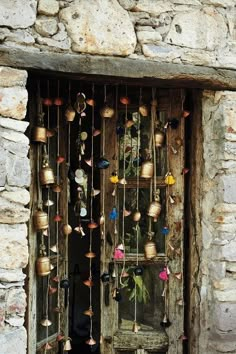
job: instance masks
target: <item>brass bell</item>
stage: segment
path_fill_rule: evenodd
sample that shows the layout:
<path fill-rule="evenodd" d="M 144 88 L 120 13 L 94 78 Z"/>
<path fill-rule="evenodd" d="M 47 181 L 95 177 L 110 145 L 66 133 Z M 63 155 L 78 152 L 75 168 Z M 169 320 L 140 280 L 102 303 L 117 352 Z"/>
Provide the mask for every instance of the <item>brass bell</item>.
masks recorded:
<path fill-rule="evenodd" d="M 72 228 L 69 224 L 65 224 L 65 226 L 64 224 L 62 228 L 64 235 L 69 236 L 67 235 L 71 234 L 72 230 Z"/>
<path fill-rule="evenodd" d="M 92 307 L 89 307 L 89 309 L 84 311 L 83 314 L 87 316 L 92 317 L 94 314 L 93 310 L 92 312 Z"/>
<path fill-rule="evenodd" d="M 153 162 L 149 161 L 146 161 L 142 163 L 141 168 L 141 172 L 140 177 L 148 179 L 148 178 L 152 178 L 154 170 L 154 167 Z"/>
<path fill-rule="evenodd" d="M 33 219 L 34 226 L 36 230 L 43 230 L 47 229 L 49 225 L 48 218 L 48 214 L 41 210 L 37 210 L 34 214 Z"/>
<path fill-rule="evenodd" d="M 149 111 L 147 105 L 143 104 L 139 106 L 139 112 L 143 117 L 147 117 L 149 113 Z"/>
<path fill-rule="evenodd" d="M 65 341 L 64 348 L 63 346 L 64 351 L 68 351 L 72 350 L 71 343 L 71 339 L 69 338 Z"/>
<path fill-rule="evenodd" d="M 160 214 L 161 210 L 161 204 L 157 201 L 153 201 L 149 206 L 147 213 L 147 215 L 154 218 L 155 219 L 157 219 Z"/>
<path fill-rule="evenodd" d="M 92 337 L 86 341 L 86 345 L 87 344 L 91 346 L 95 345 L 96 343 L 96 342 Z"/>
<path fill-rule="evenodd" d="M 40 324 L 43 326 L 47 327 L 52 325 L 52 322 L 46 317 L 40 321 Z"/>
<path fill-rule="evenodd" d="M 45 143 L 47 142 L 47 129 L 45 127 L 39 126 L 37 126 L 33 128 L 32 133 L 32 141 L 36 142 L 40 142 Z"/>
<path fill-rule="evenodd" d="M 138 211 L 136 211 L 133 215 L 133 221 L 137 222 L 140 221 L 141 217 L 141 213 Z"/>
<path fill-rule="evenodd" d="M 114 115 L 115 114 L 115 110 L 111 107 L 107 105 L 105 105 L 105 106 L 101 108 L 100 113 L 100 114 L 102 118 L 112 118 Z"/>
<path fill-rule="evenodd" d="M 154 241 L 150 240 L 149 240 L 145 243 L 144 248 L 145 258 L 148 259 L 152 259 L 156 257 L 157 255 L 156 245 Z"/>
<path fill-rule="evenodd" d="M 50 260 L 47 256 L 40 256 L 42 257 L 38 257 L 36 261 L 36 266 L 37 274 L 40 276 L 45 276 L 49 275 L 51 271 L 51 267 Z"/>
<path fill-rule="evenodd" d="M 70 122 L 74 121 L 74 120 L 76 113 L 72 106 L 70 105 L 69 105 L 66 110 L 65 112 L 65 116 L 67 121 Z"/>
<path fill-rule="evenodd" d="M 55 179 L 53 170 L 47 165 L 44 168 L 43 166 L 39 173 L 39 176 L 41 185 L 48 185 L 53 184 L 55 183 Z"/>
<path fill-rule="evenodd" d="M 164 133 L 159 130 L 156 130 L 154 135 L 155 145 L 158 148 L 163 146 L 165 136 Z"/>

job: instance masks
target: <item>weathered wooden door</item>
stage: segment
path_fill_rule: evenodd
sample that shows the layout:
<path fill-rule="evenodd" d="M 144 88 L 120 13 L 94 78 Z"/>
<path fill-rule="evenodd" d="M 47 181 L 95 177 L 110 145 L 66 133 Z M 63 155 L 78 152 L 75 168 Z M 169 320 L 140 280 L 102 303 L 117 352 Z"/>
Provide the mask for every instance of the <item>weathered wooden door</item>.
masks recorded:
<path fill-rule="evenodd" d="M 123 105 L 119 103 L 116 120 L 108 119 L 103 121 L 103 133 L 102 152 L 111 163 L 109 168 L 101 173 L 101 210 L 105 217 L 105 222 L 101 229 L 102 238 L 101 253 L 101 273 L 109 272 L 111 277 L 109 282 L 103 282 L 101 288 L 101 354 L 132 354 L 165 353 L 171 354 L 182 353 L 183 340 L 185 340 L 183 325 L 183 244 L 184 176 L 187 171 L 184 167 L 184 91 L 176 89 L 156 90 L 145 89 L 145 102 L 149 107 L 149 116 L 142 116 L 138 110 L 139 102 L 131 97 L 131 104 Z M 150 158 L 154 163 L 154 178 L 143 178 L 140 165 Z M 158 255 L 148 260 L 144 255 L 145 243 L 150 239 L 155 243 Z M 147 216 L 150 205 L 155 199 L 161 204 L 161 214 L 157 217 Z M 165 133 L 165 140 L 162 146 L 155 147 L 155 134 L 157 130 Z M 109 183 L 109 178 L 117 173 L 119 177 L 119 183 Z M 141 214 L 141 220 L 137 216 L 137 209 Z M 132 88 L 128 89 L 132 97 Z"/>

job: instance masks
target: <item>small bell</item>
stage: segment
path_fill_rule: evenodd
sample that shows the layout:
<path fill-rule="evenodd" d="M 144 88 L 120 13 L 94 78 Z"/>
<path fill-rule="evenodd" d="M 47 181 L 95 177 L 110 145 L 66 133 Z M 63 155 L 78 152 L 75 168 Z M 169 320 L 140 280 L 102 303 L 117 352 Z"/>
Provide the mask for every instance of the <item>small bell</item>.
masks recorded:
<path fill-rule="evenodd" d="M 125 105 L 131 104 L 130 103 L 130 99 L 126 96 L 122 96 L 121 98 L 120 96 L 120 102 Z"/>
<path fill-rule="evenodd" d="M 74 120 L 76 113 L 72 106 L 70 105 L 66 108 L 65 113 L 65 117 L 67 121 L 67 122 L 71 122 L 74 121 Z"/>
<path fill-rule="evenodd" d="M 103 226 L 105 222 L 105 218 L 103 214 L 101 214 L 99 219 L 99 223 L 100 227 L 102 224 Z"/>
<path fill-rule="evenodd" d="M 182 113 L 182 117 L 185 118 L 187 118 L 190 114 L 191 112 L 187 110 L 184 110 Z"/>
<path fill-rule="evenodd" d="M 109 105 L 105 104 L 104 107 L 101 108 L 100 113 L 101 117 L 104 118 L 112 118 L 114 116 L 115 112 L 115 110 L 111 107 Z"/>
<path fill-rule="evenodd" d="M 130 215 L 131 215 L 131 211 L 124 209 L 123 212 L 124 217 L 126 217 Z"/>
<path fill-rule="evenodd" d="M 44 98 L 42 101 L 43 105 L 47 106 L 48 107 L 52 106 L 53 104 L 53 103 L 52 99 L 47 97 L 48 98 Z"/>
<path fill-rule="evenodd" d="M 111 176 L 110 177 L 110 182 L 114 184 L 118 183 L 119 182 L 119 178 L 118 177 L 117 172 L 113 172 Z"/>
<path fill-rule="evenodd" d="M 143 104 L 139 106 L 139 113 L 142 115 L 140 116 L 147 117 L 148 117 L 149 111 L 147 105 Z"/>
<path fill-rule="evenodd" d="M 84 160 L 87 165 L 91 167 L 92 167 L 92 163 L 93 165 L 92 160 L 90 157 L 90 159 L 86 159 Z"/>
<path fill-rule="evenodd" d="M 174 146 L 170 145 L 171 152 L 175 155 L 179 154 L 178 153 L 178 151 Z"/>
<path fill-rule="evenodd" d="M 88 258 L 92 259 L 96 257 L 96 254 L 93 252 L 91 251 L 87 253 L 86 252 L 85 257 Z"/>
<path fill-rule="evenodd" d="M 161 233 L 161 234 L 165 235 L 165 236 L 169 234 L 169 230 L 168 226 L 164 226 L 163 228 L 162 226 Z"/>
<path fill-rule="evenodd" d="M 60 164 L 64 162 L 65 160 L 66 159 L 62 156 L 57 156 L 56 161 L 59 165 Z"/>
<path fill-rule="evenodd" d="M 57 288 L 55 287 L 49 286 L 48 292 L 50 296 L 51 295 L 52 295 L 57 292 Z"/>
<path fill-rule="evenodd" d="M 52 325 L 52 322 L 46 317 L 40 321 L 40 324 L 45 327 L 48 327 Z"/>
<path fill-rule="evenodd" d="M 188 173 L 189 172 L 189 168 L 183 168 L 181 174 L 184 175 Z"/>
<path fill-rule="evenodd" d="M 47 129 L 47 138 L 50 138 L 54 136 L 55 134 L 55 130 L 53 129 Z"/>
<path fill-rule="evenodd" d="M 55 179 L 53 170 L 49 166 L 48 161 L 46 161 L 43 165 L 43 166 L 39 173 L 39 177 L 41 185 L 50 185 L 55 183 Z"/>
<path fill-rule="evenodd" d="M 126 179 L 124 178 L 123 178 L 119 180 L 119 184 L 126 185 L 127 183 Z"/>
<path fill-rule="evenodd" d="M 153 201 L 149 206 L 147 213 L 147 215 L 154 218 L 155 219 L 157 219 L 161 212 L 161 204 L 157 201 Z"/>
<path fill-rule="evenodd" d="M 165 136 L 164 133 L 159 130 L 156 130 L 154 135 L 155 145 L 158 149 L 159 148 L 163 146 Z"/>
<path fill-rule="evenodd" d="M 92 307 L 89 307 L 89 309 L 84 311 L 83 314 L 87 316 L 92 317 L 94 314 L 93 310 L 92 312 Z"/>
<path fill-rule="evenodd" d="M 141 170 L 140 177 L 145 178 L 147 179 L 152 178 L 154 170 L 154 167 L 153 162 L 149 161 L 144 161 L 146 162 L 143 162 L 141 166 Z"/>
<path fill-rule="evenodd" d="M 100 190 L 98 189 L 96 189 L 92 188 L 91 191 L 91 196 L 94 197 L 95 197 L 100 194 Z"/>
<path fill-rule="evenodd" d="M 90 339 L 87 340 L 86 343 L 87 344 L 91 346 L 95 345 L 96 343 L 96 342 L 91 336 Z"/>
<path fill-rule="evenodd" d="M 36 230 L 43 230 L 47 229 L 49 225 L 48 218 L 48 214 L 41 210 L 37 210 L 34 214 L 33 216 L 33 220 L 34 226 Z"/>
<path fill-rule="evenodd" d="M 33 128 L 32 133 L 32 139 L 30 139 L 34 142 L 46 143 L 47 141 L 47 129 L 45 127 L 39 126 L 37 126 Z"/>
<path fill-rule="evenodd" d="M 88 279 L 84 281 L 83 280 L 83 284 L 89 287 L 92 287 L 94 285 L 92 279 L 90 278 Z"/>
<path fill-rule="evenodd" d="M 141 217 L 141 213 L 138 211 L 136 211 L 133 215 L 133 221 L 138 222 L 140 221 Z"/>
<path fill-rule="evenodd" d="M 94 99 L 92 98 L 88 98 L 87 100 L 86 98 L 86 103 L 90 106 L 94 107 L 95 105 L 96 104 Z"/>
<path fill-rule="evenodd" d="M 121 249 L 116 248 L 114 252 L 113 257 L 115 260 L 122 259 L 124 258 L 124 251 L 120 250 Z"/>
<path fill-rule="evenodd" d="M 149 240 L 145 243 L 144 248 L 144 252 L 146 260 L 147 259 L 152 259 L 156 257 L 157 255 L 156 245 L 154 241 L 150 240 Z"/>
<path fill-rule="evenodd" d="M 171 173 L 172 172 L 168 172 L 165 177 L 165 184 L 170 185 L 171 185 L 175 184 L 176 180 L 175 179 Z"/>
<path fill-rule="evenodd" d="M 169 198 L 170 205 L 171 204 L 175 204 L 175 201 L 174 197 L 170 195 Z"/>
<path fill-rule="evenodd" d="M 139 329 L 140 331 L 140 326 L 139 326 L 136 321 L 135 323 L 134 321 L 132 330 L 134 333 L 138 333 Z"/>
<path fill-rule="evenodd" d="M 98 225 L 95 221 L 94 223 L 94 220 L 90 220 L 90 224 L 89 222 L 88 227 L 90 229 L 94 229 L 98 227 Z"/>
<path fill-rule="evenodd" d="M 43 346 L 43 350 L 46 351 L 51 350 L 53 347 L 48 343 L 47 343 Z"/>
<path fill-rule="evenodd" d="M 182 278 L 182 273 L 180 272 L 176 272 L 178 273 L 174 273 L 175 278 L 179 280 L 183 279 Z"/>
<path fill-rule="evenodd" d="M 110 163 L 108 160 L 102 157 L 102 158 L 99 159 L 96 163 L 96 167 L 99 169 L 107 169 L 109 167 Z"/>
<path fill-rule="evenodd" d="M 64 103 L 62 98 L 60 97 L 56 97 L 53 102 L 54 105 L 57 106 L 62 106 L 63 104 Z"/>
<path fill-rule="evenodd" d="M 44 202 L 44 206 L 49 207 L 50 207 L 54 205 L 54 202 L 52 200 L 48 199 Z"/>
<path fill-rule="evenodd" d="M 85 235 L 85 233 L 82 226 L 80 225 L 76 227 L 75 226 L 74 231 L 76 231 L 79 235 L 80 233 L 81 237 L 84 237 Z"/>
<path fill-rule="evenodd" d="M 167 281 L 169 278 L 167 271 L 167 267 L 162 268 L 164 269 L 159 273 L 159 279 L 164 280 L 162 281 Z"/>
<path fill-rule="evenodd" d="M 116 207 L 113 207 L 111 212 L 109 214 L 109 219 L 112 220 L 116 220 L 118 217 L 118 213 Z"/>
<path fill-rule="evenodd" d="M 51 249 L 50 250 L 55 253 L 58 253 L 58 249 L 56 244 L 55 244 L 49 248 Z"/>
<path fill-rule="evenodd" d="M 62 190 L 61 186 L 59 184 L 55 184 L 55 186 L 54 184 L 52 188 L 53 192 L 58 193 L 60 193 Z"/>
<path fill-rule="evenodd" d="M 101 279 L 103 283 L 106 283 L 110 281 L 110 274 L 108 272 L 104 272 L 101 276 Z"/>
<path fill-rule="evenodd" d="M 139 266 L 136 266 L 134 269 L 134 274 L 137 276 L 141 276 L 143 273 L 143 267 Z"/>
<path fill-rule="evenodd" d="M 62 228 L 64 235 L 66 235 L 67 236 L 72 233 L 72 228 L 69 224 L 65 224 L 65 226 L 64 224 Z"/>
<path fill-rule="evenodd" d="M 56 214 L 53 218 L 54 222 L 58 222 L 62 221 L 62 216 L 58 214 Z"/>
<path fill-rule="evenodd" d="M 94 129 L 93 132 L 93 136 L 95 137 L 101 134 L 101 131 L 98 129 Z"/>
<path fill-rule="evenodd" d="M 45 276 L 49 275 L 51 271 L 51 267 L 50 260 L 47 256 L 40 256 L 42 257 L 38 257 L 36 261 L 36 270 L 38 275 L 41 276 Z"/>
<path fill-rule="evenodd" d="M 122 298 L 121 295 L 120 290 L 118 288 L 114 288 L 112 292 L 112 297 L 115 301 L 120 302 Z"/>
<path fill-rule="evenodd" d="M 65 341 L 64 348 L 63 347 L 64 351 L 68 351 L 72 350 L 71 342 L 71 338 L 69 338 Z"/>
<path fill-rule="evenodd" d="M 171 323 L 168 318 L 166 314 L 165 313 L 163 319 L 160 323 L 160 325 L 165 328 L 166 328 L 170 327 Z"/>

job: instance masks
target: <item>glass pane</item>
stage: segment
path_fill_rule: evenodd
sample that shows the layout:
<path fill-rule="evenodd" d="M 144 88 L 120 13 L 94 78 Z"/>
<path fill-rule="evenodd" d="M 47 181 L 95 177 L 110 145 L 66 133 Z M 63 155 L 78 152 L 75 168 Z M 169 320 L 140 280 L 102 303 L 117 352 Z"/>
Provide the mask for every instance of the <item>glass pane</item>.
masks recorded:
<path fill-rule="evenodd" d="M 165 225 L 165 188 L 159 189 L 160 201 L 162 205 L 162 211 L 156 222 L 153 222 L 153 218 L 152 218 L 147 215 L 147 211 L 150 203 L 150 192 L 148 188 L 143 188 L 139 189 L 139 210 L 141 214 L 141 218 L 139 222 L 139 228 L 137 231 L 137 223 L 133 221 L 132 214 L 135 212 L 137 204 L 137 188 L 126 188 L 125 193 L 125 209 L 133 213 L 129 216 L 124 218 L 125 242 L 125 248 L 127 253 L 136 253 L 136 241 L 137 233 L 138 231 L 139 247 L 139 253 L 144 253 L 144 245 L 148 237 L 148 233 L 150 230 L 154 233 L 152 239 L 155 241 L 158 254 L 159 253 L 165 253 L 165 235 L 162 234 L 162 230 Z M 123 196 L 124 192 L 122 188 L 119 191 L 119 227 L 120 243 L 122 239 L 122 225 L 123 221 L 121 217 L 123 213 Z"/>
<path fill-rule="evenodd" d="M 136 276 L 136 284 L 137 317 L 137 321 L 140 328 L 143 331 L 161 330 L 160 322 L 162 321 L 164 305 L 164 299 L 162 295 L 164 283 L 157 277 L 161 269 L 162 269 L 160 265 L 154 264 L 143 264 L 143 276 Z M 123 330 L 132 330 L 135 310 L 135 284 L 133 271 L 135 267 L 131 265 L 126 269 L 129 274 L 129 278 L 123 278 L 123 286 L 121 290 L 122 299 L 119 303 L 119 327 Z M 121 273 L 122 266 L 120 266 L 119 270 Z"/>

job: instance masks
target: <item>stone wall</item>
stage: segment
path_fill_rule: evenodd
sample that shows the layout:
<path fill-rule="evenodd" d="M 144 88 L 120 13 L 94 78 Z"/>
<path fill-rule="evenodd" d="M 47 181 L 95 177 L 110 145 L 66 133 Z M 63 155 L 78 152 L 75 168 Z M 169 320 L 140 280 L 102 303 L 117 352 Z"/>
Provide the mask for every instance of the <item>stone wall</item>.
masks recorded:
<path fill-rule="evenodd" d="M 199 340 L 200 352 L 209 354 L 222 353 L 236 353 L 236 290 L 236 213 L 236 129 L 236 93 L 224 91 L 219 92 L 205 91 L 203 98 L 204 165 L 204 171 L 202 209 L 202 241 L 203 247 L 201 258 L 202 285 L 201 290 L 201 334 Z"/>
<path fill-rule="evenodd" d="M 22 121 L 25 117 L 27 100 L 28 96 L 25 88 L 27 76 L 25 71 L 8 68 L 0 67 L 0 255 L 0 350 L 1 354 L 10 353 L 26 354 L 26 331 L 23 326 L 26 307 L 26 295 L 23 288 L 25 278 L 22 269 L 26 267 L 28 260 L 27 229 L 26 223 L 29 218 L 29 209 L 24 206 L 28 205 L 30 198 L 27 188 L 30 183 L 30 170 L 29 159 L 27 158 L 29 143 L 28 139 L 24 134 L 29 123 Z"/>
<path fill-rule="evenodd" d="M 69 0 L 65 1 L 49 0 L 3 0 L 0 4 L 0 47 L 17 48 L 35 52 L 46 51 L 52 51 L 68 53 L 78 53 L 120 56 L 143 60 L 147 59 L 160 62 L 175 63 L 227 68 L 236 68 L 236 5 L 235 0 L 93 0 Z"/>

